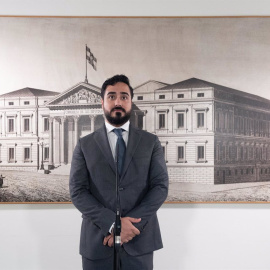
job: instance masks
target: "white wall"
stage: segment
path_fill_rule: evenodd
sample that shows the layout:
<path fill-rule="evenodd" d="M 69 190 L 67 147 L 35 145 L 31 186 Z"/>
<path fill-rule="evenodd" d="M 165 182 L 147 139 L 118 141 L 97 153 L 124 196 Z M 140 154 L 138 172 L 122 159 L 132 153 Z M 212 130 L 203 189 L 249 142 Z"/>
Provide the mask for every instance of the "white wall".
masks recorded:
<path fill-rule="evenodd" d="M 270 226 L 269 209 L 270 205 L 266 204 L 181 204 L 176 205 L 164 205 L 159 212 L 160 221 L 165 248 L 157 252 L 155 258 L 155 270 L 257 270 L 270 269 L 269 251 L 270 247 Z M 78 254 L 79 236 L 81 218 L 79 212 L 71 205 L 0 205 L 0 270 L 71 270 L 81 269 L 81 260 Z M 89 15 L 133 16 L 137 15 L 174 16 L 261 15 L 270 15 L 270 2 L 265 0 L 152 0 L 39 0 L 0 0 L 0 15 Z"/>
<path fill-rule="evenodd" d="M 155 270 L 255 270 L 270 269 L 270 259 L 269 255 L 270 245 L 270 229 L 269 205 L 241 205 L 231 204 L 209 205 L 183 204 L 181 205 L 164 205 L 159 212 L 160 223 L 163 235 L 163 239 L 165 248 L 155 253 Z M 81 260 L 78 254 L 80 223 L 82 218 L 72 205 L 0 205 L 0 270 L 72 270 L 81 269 Z"/>

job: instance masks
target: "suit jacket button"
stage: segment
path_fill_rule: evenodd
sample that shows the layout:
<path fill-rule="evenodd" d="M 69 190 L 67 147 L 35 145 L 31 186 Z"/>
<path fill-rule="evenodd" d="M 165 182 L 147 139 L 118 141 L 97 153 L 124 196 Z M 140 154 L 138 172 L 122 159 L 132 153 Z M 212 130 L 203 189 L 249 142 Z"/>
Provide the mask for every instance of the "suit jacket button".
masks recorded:
<path fill-rule="evenodd" d="M 119 191 L 123 191 L 125 189 L 123 188 L 119 188 Z"/>

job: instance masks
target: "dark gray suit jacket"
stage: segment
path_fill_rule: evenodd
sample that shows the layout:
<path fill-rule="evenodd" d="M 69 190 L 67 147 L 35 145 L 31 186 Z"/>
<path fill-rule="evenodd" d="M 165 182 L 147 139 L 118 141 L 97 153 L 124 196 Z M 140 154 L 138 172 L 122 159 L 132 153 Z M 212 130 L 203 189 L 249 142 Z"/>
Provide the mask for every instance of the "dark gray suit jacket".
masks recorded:
<path fill-rule="evenodd" d="M 115 219 L 116 196 L 115 192 L 116 188 L 115 179 L 115 163 L 111 151 L 107 136 L 105 124 L 102 128 L 84 137 L 79 140 L 73 154 L 70 176 L 70 191 L 72 202 L 82 214 L 83 219 L 81 231 L 80 248 L 80 254 L 85 257 L 92 260 L 105 258 L 113 255 L 113 248 L 103 245 L 103 241 Z M 133 256 L 145 254 L 163 247 L 156 212 L 165 200 L 168 192 L 168 176 L 162 148 L 158 139 L 155 135 L 135 128 L 130 125 L 128 144 L 124 166 L 119 186 L 122 217 L 128 216 L 142 219 L 140 223 L 133 223 L 139 229 L 141 233 L 123 246 L 126 252 Z"/>

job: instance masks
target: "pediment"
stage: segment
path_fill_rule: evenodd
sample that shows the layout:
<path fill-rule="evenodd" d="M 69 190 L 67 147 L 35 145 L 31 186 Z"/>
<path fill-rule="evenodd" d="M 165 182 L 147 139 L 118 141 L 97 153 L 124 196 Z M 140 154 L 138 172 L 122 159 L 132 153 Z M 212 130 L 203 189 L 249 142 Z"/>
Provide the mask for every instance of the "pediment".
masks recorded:
<path fill-rule="evenodd" d="M 158 81 L 150 80 L 134 88 L 134 93 L 138 94 L 141 93 L 150 93 L 155 91 L 153 90 L 155 90 L 168 85 L 167 83 L 160 82 Z"/>
<path fill-rule="evenodd" d="M 95 104 L 101 104 L 101 97 L 99 88 L 95 86 L 85 83 L 81 83 L 65 91 L 57 96 L 46 105 L 49 106 L 70 106 Z"/>
<path fill-rule="evenodd" d="M 57 104 L 61 105 L 68 104 L 84 104 L 97 103 L 101 103 L 101 96 L 93 92 L 88 89 L 83 88 L 79 90 L 79 91 L 72 93 L 58 102 Z"/>

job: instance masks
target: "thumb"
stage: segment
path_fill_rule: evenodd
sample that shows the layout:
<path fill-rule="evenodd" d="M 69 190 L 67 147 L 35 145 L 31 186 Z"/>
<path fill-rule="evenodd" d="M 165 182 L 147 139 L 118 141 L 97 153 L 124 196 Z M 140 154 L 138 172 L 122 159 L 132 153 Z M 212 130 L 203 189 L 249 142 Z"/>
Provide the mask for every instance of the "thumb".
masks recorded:
<path fill-rule="evenodd" d="M 141 220 L 141 218 L 133 218 L 131 216 L 129 220 L 133 223 L 139 223 Z"/>

